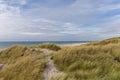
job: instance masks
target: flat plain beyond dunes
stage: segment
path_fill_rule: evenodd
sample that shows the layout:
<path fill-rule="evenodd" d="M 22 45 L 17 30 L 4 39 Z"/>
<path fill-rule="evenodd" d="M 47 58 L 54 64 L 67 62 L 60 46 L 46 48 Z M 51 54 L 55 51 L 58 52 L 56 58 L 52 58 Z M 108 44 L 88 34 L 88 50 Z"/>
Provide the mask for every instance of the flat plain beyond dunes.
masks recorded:
<path fill-rule="evenodd" d="M 120 38 L 118 37 L 119 38 L 114 38 L 108 39 L 101 41 L 97 41 L 79 45 L 73 46 L 60 46 L 50 43 L 43 44 L 36 46 L 14 46 L 4 50 L 0 51 L 0 80 L 46 80 L 48 79 L 51 80 L 120 80 Z M 46 73 L 45 72 L 44 79 L 43 79 L 43 75 L 46 69 L 47 70 L 53 70 L 51 69 L 55 68 L 55 71 L 48 71 L 48 74 Z M 49 72 L 55 73 L 58 75 L 53 75 L 48 76 Z M 51 63 L 49 68 L 48 64 L 49 62 Z M 47 75 L 49 78 L 45 78 Z M 59 74 L 56 73 L 60 73 L 60 76 Z M 49 57 L 50 59 L 47 58 Z M 51 65 L 52 63 L 52 67 Z"/>

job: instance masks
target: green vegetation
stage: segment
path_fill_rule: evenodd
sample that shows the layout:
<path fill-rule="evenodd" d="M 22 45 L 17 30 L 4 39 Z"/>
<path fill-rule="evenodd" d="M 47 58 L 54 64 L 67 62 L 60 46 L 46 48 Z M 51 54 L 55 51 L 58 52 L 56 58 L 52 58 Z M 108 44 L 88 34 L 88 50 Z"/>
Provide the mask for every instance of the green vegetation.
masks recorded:
<path fill-rule="evenodd" d="M 87 45 L 104 45 L 111 44 L 115 44 L 120 43 L 120 37 L 116 37 L 118 38 L 112 38 L 101 41 L 92 42 L 89 44 Z"/>
<path fill-rule="evenodd" d="M 60 47 L 52 43 L 43 43 L 45 44 L 41 44 L 40 47 L 40 48 L 44 48 L 52 50 L 57 51 L 61 49 Z"/>
<path fill-rule="evenodd" d="M 11 60 L 15 61 L 15 59 L 16 59 L 23 56 L 27 56 L 33 54 L 34 51 L 39 54 L 41 52 L 38 50 L 35 51 L 34 48 L 32 48 L 24 46 L 20 46 L 16 45 L 16 46 L 11 47 L 0 52 L 0 63 L 4 63 L 3 64 L 11 62 L 10 63 L 13 61 Z"/>
<path fill-rule="evenodd" d="M 53 56 L 54 62 L 59 70 L 64 72 L 68 74 L 67 75 L 57 80 L 120 80 L 120 48 L 120 38 L 113 38 L 111 39 L 104 40 L 102 41 L 92 42 L 88 44 L 83 45 L 74 47 L 62 48 L 63 49 L 59 51 Z"/>
<path fill-rule="evenodd" d="M 35 50 L 29 47 L 21 46 L 14 46 L 12 47 L 7 49 L 0 52 L 0 63 L 5 64 L 4 68 L 1 70 L 0 71 L 0 80 L 41 80 L 41 77 L 42 73 L 44 70 L 46 62 L 45 59 L 46 56 L 42 54 L 41 53 L 39 50 Z M 34 54 L 35 53 L 37 54 Z"/>
<path fill-rule="evenodd" d="M 29 47 L 23 46 L 14 46 L 4 50 L 0 51 L 0 64 L 4 64 L 4 66 L 0 71 L 0 80 L 41 80 L 43 72 L 45 68 L 46 60 L 47 56 L 49 56 L 53 55 L 52 59 L 54 60 L 55 65 L 63 74 L 51 79 L 52 80 L 120 80 L 120 38 L 110 38 L 112 39 L 108 39 L 101 41 L 91 42 L 87 44 L 85 44 L 78 46 L 67 46 L 60 47 L 54 44 L 50 43 L 45 43 L 39 46 L 33 46 Z M 48 55 L 49 54 L 41 54 L 41 48 L 44 48 L 56 51 L 56 52 L 53 53 Z"/>

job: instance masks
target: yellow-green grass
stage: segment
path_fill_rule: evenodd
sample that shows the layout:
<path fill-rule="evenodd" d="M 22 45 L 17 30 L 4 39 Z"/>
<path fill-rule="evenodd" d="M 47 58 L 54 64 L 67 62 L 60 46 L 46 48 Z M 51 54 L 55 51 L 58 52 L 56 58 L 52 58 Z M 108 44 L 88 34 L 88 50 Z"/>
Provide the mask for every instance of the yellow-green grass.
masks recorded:
<path fill-rule="evenodd" d="M 53 58 L 57 68 L 61 71 L 66 72 L 67 74 L 67 76 L 63 78 L 59 79 L 60 80 L 71 80 L 69 79 L 78 80 L 120 80 L 120 48 L 120 38 L 113 38 L 111 39 L 104 40 L 102 41 L 94 42 L 90 43 L 75 47 L 61 48 L 63 49 L 59 51 L 54 54 Z"/>
<path fill-rule="evenodd" d="M 42 44 L 38 47 L 43 48 L 44 48 L 52 50 L 57 51 L 61 49 L 60 46 L 56 45 L 52 43 L 44 43 Z"/>
<path fill-rule="evenodd" d="M 0 52 L 0 64 L 4 64 L 4 66 L 0 71 L 0 80 L 41 80 L 42 74 L 44 70 L 46 62 L 45 60 L 46 56 L 47 55 L 41 54 L 42 53 L 38 50 L 36 50 L 36 53 L 38 54 L 33 54 L 33 51 L 35 51 L 34 48 L 32 48 L 24 46 L 15 46 L 11 47 L 7 49 Z"/>
<path fill-rule="evenodd" d="M 65 72 L 65 75 L 61 75 L 51 80 L 120 80 L 120 38 L 114 38 L 110 39 L 107 39 L 107 40 L 92 42 L 87 44 L 79 45 L 81 46 L 64 47 L 60 47 L 56 45 L 51 43 L 47 43 L 43 44 L 39 47 L 40 46 L 33 46 L 29 47 L 23 46 L 14 46 L 4 50 L 0 51 L 0 64 L 4 64 L 4 66 L 0 71 L 0 80 L 41 80 L 41 77 L 45 67 L 46 62 L 45 58 L 49 55 L 41 54 L 40 48 L 44 48 L 53 50 L 58 51 L 52 54 L 48 54 L 50 55 L 53 55 L 53 59 L 56 66 L 60 71 Z"/>
<path fill-rule="evenodd" d="M 36 56 L 28 55 L 30 56 L 26 56 L 22 58 L 16 59 L 17 60 L 13 63 L 6 64 L 6 66 L 4 66 L 4 67 L 0 72 L 0 79 L 5 80 L 41 80 L 42 75 L 41 77 L 43 70 L 44 72 L 45 64 L 45 59 L 44 61 L 43 56 L 40 55 Z"/>
<path fill-rule="evenodd" d="M 5 63 L 11 62 L 11 60 L 12 60 L 16 61 L 14 60 L 20 57 L 29 55 L 33 53 L 33 51 L 35 51 L 34 48 L 32 48 L 24 46 L 20 46 L 16 45 L 17 46 L 13 46 L 7 49 L 1 51 L 0 54 L 0 63 L 6 64 Z M 38 50 L 36 50 L 36 54 L 37 52 L 39 55 L 40 51 Z"/>
<path fill-rule="evenodd" d="M 112 38 L 100 41 L 91 42 L 91 43 L 87 45 L 104 45 L 111 44 L 115 44 L 120 43 L 120 37 L 116 37 L 118 38 Z"/>

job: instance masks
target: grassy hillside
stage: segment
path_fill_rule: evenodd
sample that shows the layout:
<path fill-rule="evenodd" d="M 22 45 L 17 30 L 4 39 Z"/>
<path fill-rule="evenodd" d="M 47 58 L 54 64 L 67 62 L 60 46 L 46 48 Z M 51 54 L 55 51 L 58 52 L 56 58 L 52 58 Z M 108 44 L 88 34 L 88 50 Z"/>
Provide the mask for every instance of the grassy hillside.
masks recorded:
<path fill-rule="evenodd" d="M 43 71 L 44 71 L 45 65 L 45 58 L 46 56 L 42 54 L 41 53 L 39 50 L 35 50 L 29 47 L 21 46 L 14 46 L 12 47 L 11 47 L 7 49 L 0 52 L 0 64 L 4 64 L 4 66 L 2 70 L 0 70 L 0 80 L 41 80 L 41 76 Z"/>
<path fill-rule="evenodd" d="M 116 37 L 118 38 L 112 38 L 100 41 L 92 42 L 88 45 L 104 45 L 111 44 L 115 44 L 120 43 L 120 37 Z"/>
<path fill-rule="evenodd" d="M 61 49 L 60 47 L 52 43 L 44 43 L 42 44 L 38 47 L 43 48 L 44 48 L 52 50 L 57 51 Z"/>
<path fill-rule="evenodd" d="M 61 48 L 63 49 L 59 51 L 53 56 L 54 62 L 59 70 L 64 72 L 68 74 L 67 75 L 63 77 L 59 77 L 61 78 L 57 80 L 120 80 L 120 38 L 114 38 L 105 40 L 102 41 L 92 42 L 88 44 L 83 45 L 75 47 L 73 47 Z"/>
<path fill-rule="evenodd" d="M 55 65 L 61 72 L 66 73 L 50 80 L 120 80 L 120 38 L 110 38 L 112 39 L 108 39 L 101 41 L 91 42 L 87 44 L 85 44 L 78 46 L 66 46 L 60 47 L 54 44 L 48 43 L 43 44 L 41 45 L 28 47 L 24 46 L 14 46 L 4 50 L 0 51 L 0 64 L 2 64 L 5 66 L 1 69 L 0 70 L 0 80 L 42 80 L 42 75 L 46 67 L 46 57 L 52 55 L 54 56 L 50 59 L 53 59 L 55 64 Z M 41 50 L 41 48 L 45 48 L 47 49 L 54 50 L 54 53 L 52 54 L 47 55 L 42 53 Z"/>

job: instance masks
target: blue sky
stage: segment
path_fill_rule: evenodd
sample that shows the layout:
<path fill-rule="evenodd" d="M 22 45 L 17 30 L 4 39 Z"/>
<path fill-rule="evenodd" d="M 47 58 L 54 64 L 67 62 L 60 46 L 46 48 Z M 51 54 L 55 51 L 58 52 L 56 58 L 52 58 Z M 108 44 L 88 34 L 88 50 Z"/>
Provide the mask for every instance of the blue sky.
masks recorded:
<path fill-rule="evenodd" d="M 83 40 L 87 41 L 92 40 L 99 40 L 112 37 L 116 37 L 120 36 L 120 0 L 0 0 L 0 41 L 24 41 L 25 40 L 30 41 L 59 41 L 63 40 L 68 41 L 76 41 Z"/>

